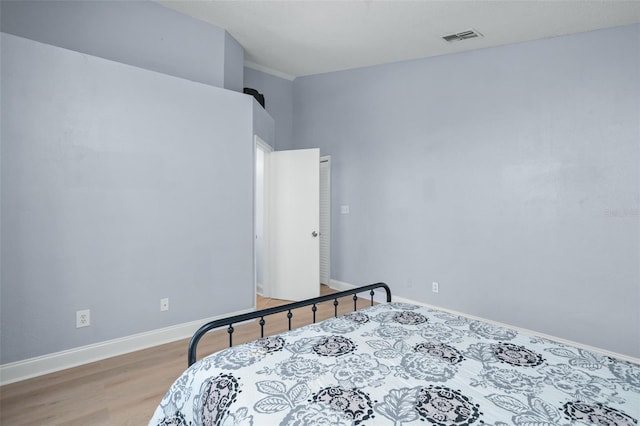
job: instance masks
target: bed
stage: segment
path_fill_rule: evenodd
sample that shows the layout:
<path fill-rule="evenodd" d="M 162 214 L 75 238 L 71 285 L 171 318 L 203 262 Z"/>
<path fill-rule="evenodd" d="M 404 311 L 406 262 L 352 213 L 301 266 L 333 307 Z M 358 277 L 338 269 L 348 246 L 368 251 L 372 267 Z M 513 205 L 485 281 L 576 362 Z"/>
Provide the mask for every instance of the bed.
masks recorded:
<path fill-rule="evenodd" d="M 201 336 L 213 329 L 226 326 L 231 344 L 234 324 L 254 318 L 261 328 L 267 315 L 300 307 L 305 301 L 205 324 L 192 338 L 188 356 L 189 367 L 175 382 L 158 405 L 149 425 L 403 425 L 416 424 L 457 425 L 568 425 L 572 424 L 637 425 L 640 417 L 640 365 L 446 312 L 406 303 L 392 303 L 389 288 L 380 283 L 323 297 L 327 300 L 354 294 L 354 309 L 358 292 L 369 292 L 372 306 L 252 342 L 231 347 L 196 361 L 196 348 Z M 387 303 L 373 304 L 374 290 L 385 290 Z M 308 302 L 314 311 L 320 297 Z"/>

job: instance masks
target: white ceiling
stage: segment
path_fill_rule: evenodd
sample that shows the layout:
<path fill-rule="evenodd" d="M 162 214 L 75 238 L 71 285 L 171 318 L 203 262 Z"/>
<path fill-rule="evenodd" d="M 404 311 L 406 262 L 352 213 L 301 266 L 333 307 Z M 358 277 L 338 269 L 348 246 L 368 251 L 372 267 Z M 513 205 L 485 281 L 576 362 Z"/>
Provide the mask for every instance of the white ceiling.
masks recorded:
<path fill-rule="evenodd" d="M 161 4 L 225 29 L 245 48 L 245 62 L 247 66 L 289 79 L 301 76 L 433 56 L 630 24 L 640 22 L 640 0 L 624 1 L 608 0 L 604 1 L 582 0 L 529 1 L 521 0 L 499 1 L 421 0 L 369 1 L 353 0 L 331 1 L 274 1 L 158 0 Z M 441 37 L 446 34 L 466 30 L 471 28 L 478 30 L 485 37 L 447 44 Z"/>

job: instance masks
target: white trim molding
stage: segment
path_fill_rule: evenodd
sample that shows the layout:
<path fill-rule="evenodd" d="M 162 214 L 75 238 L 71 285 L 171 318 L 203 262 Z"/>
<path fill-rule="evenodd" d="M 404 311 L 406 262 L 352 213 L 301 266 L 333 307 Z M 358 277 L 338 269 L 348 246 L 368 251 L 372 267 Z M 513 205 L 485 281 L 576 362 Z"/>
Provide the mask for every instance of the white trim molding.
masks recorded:
<path fill-rule="evenodd" d="M 6 364 L 0 365 L 0 386 L 59 371 L 116 356 L 188 338 L 204 323 L 228 316 L 246 313 L 256 309 L 247 309 L 224 315 L 217 316 L 111 340 Z M 418 301 L 394 295 L 391 299 L 396 302 L 401 302 L 424 306 L 468 318 L 482 321 L 528 334 L 536 335 L 543 338 L 633 363 L 640 364 L 640 359 L 549 335 L 436 306 Z M 340 291 L 354 289 L 355 285 L 331 279 L 329 287 Z M 379 292 L 374 295 L 374 300 L 381 303 L 386 301 L 384 290 Z"/>
<path fill-rule="evenodd" d="M 199 327 L 208 322 L 225 317 L 254 311 L 256 307 L 227 314 L 190 322 L 106 341 L 28 359 L 0 365 L 0 386 L 55 372 L 116 356 L 172 342 L 183 339 L 190 338 Z M 187 363 L 185 346 L 185 368 Z"/>
<path fill-rule="evenodd" d="M 357 286 L 348 283 L 332 279 L 330 279 L 329 287 L 335 290 L 342 291 L 350 290 L 356 287 Z"/>
<path fill-rule="evenodd" d="M 273 69 L 256 63 L 254 62 L 245 60 L 244 65 L 246 67 L 258 71 L 269 74 L 273 76 L 277 77 L 291 81 L 295 80 L 296 77 L 279 71 Z"/>
<path fill-rule="evenodd" d="M 394 295 L 392 294 L 392 302 L 397 302 L 408 303 L 446 312 L 458 316 L 460 316 L 474 320 L 486 322 L 497 326 L 511 329 L 526 334 L 537 336 L 563 344 L 568 345 L 629 362 L 640 364 L 640 358 L 636 358 L 631 356 L 618 353 L 580 343 L 550 335 L 511 325 L 456 311 L 414 300 Z M 358 286 L 332 279 L 330 282 L 330 287 L 338 291 L 350 290 Z M 383 291 L 375 293 L 374 300 L 380 303 L 386 303 L 385 295 Z"/>

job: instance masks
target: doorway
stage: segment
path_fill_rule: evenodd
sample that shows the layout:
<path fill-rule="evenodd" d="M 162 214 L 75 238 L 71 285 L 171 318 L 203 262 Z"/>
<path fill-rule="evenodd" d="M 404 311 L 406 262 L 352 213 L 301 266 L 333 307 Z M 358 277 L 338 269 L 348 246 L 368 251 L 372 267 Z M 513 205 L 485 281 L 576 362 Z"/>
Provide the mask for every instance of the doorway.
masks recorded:
<path fill-rule="evenodd" d="M 282 279 L 289 274 L 282 270 L 282 264 L 273 253 L 281 253 L 281 247 L 276 243 L 283 240 L 275 237 L 282 234 L 282 224 L 277 224 L 279 215 L 270 217 L 270 211 L 278 210 L 278 199 L 289 190 L 278 189 L 286 186 L 278 183 L 283 170 L 279 167 L 285 167 L 281 159 L 283 155 L 293 155 L 295 159 L 305 151 L 319 151 L 313 150 L 275 151 L 257 136 L 255 136 L 255 193 L 254 222 L 255 236 L 254 255 L 255 289 L 256 294 L 266 297 L 277 297 L 282 294 Z M 330 196 L 331 192 L 330 179 L 330 156 L 321 157 L 316 153 L 315 164 L 306 162 L 305 170 L 315 169 L 316 177 L 316 211 L 316 224 L 312 232 L 311 226 L 299 234 L 310 238 L 311 234 L 317 235 L 315 254 L 316 258 L 315 281 L 318 285 L 313 291 L 318 292 L 320 283 L 329 284 L 330 278 Z M 298 260 L 286 263 L 286 268 L 294 269 L 301 264 Z M 292 293 L 299 296 L 286 297 L 289 300 L 299 300 L 301 293 L 296 289 Z M 284 222 L 289 228 L 290 218 Z M 307 283 L 312 279 L 307 275 Z M 291 258 L 286 255 L 280 259 Z M 284 216 L 290 213 L 286 210 Z M 289 247 L 299 247 L 295 244 Z M 307 269 L 310 273 L 313 269 Z"/>

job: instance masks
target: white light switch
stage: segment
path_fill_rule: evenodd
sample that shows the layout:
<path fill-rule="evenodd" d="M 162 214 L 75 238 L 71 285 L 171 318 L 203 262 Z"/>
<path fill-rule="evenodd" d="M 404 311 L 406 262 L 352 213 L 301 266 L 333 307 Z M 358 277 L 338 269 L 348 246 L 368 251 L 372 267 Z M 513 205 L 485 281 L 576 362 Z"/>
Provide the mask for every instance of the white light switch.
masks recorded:
<path fill-rule="evenodd" d="M 349 205 L 341 205 L 340 208 L 340 213 L 343 214 L 349 214 L 350 210 L 349 209 Z"/>

